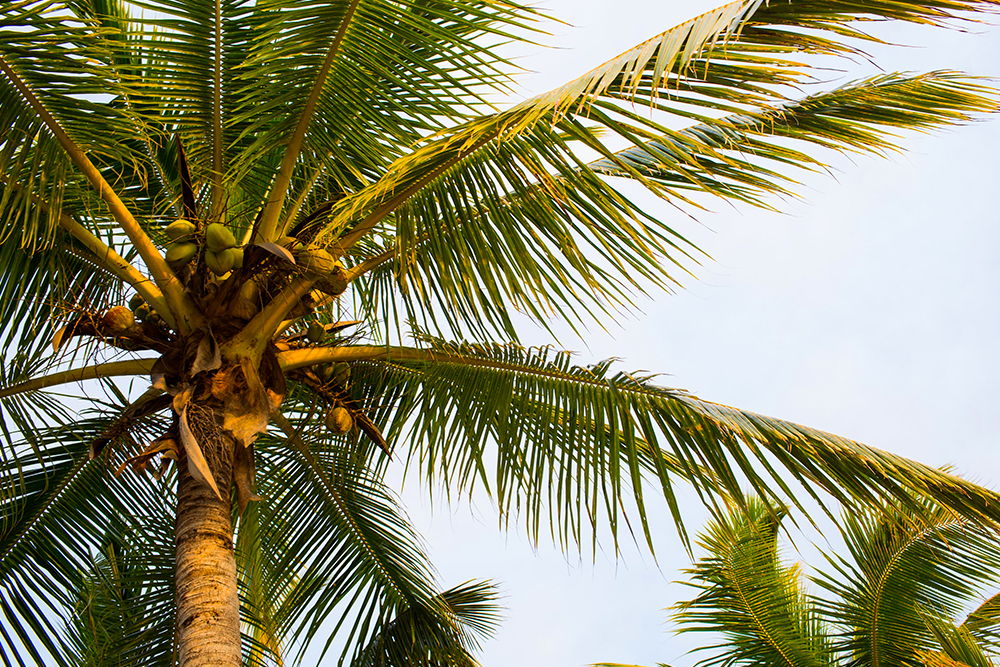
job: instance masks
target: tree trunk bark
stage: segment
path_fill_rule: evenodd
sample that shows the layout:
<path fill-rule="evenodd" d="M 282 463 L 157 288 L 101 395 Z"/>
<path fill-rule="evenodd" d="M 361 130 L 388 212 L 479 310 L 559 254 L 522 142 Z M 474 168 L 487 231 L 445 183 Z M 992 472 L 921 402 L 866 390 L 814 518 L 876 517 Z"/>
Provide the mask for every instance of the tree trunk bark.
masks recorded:
<path fill-rule="evenodd" d="M 203 449 L 217 447 L 215 457 L 205 452 L 212 465 L 213 475 L 224 500 L 220 500 L 212 490 L 191 476 L 188 470 L 186 457 L 182 456 L 179 465 L 176 523 L 176 586 L 177 620 L 176 634 L 180 667 L 241 667 L 241 653 L 237 578 L 234 550 L 230 495 L 233 441 L 219 432 L 215 443 L 203 441 Z"/>

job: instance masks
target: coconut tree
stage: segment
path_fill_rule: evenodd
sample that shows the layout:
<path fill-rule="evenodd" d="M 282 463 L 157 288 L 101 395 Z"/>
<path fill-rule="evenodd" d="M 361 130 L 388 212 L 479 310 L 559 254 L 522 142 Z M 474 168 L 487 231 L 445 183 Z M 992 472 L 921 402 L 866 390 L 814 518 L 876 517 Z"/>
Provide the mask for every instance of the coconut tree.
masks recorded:
<path fill-rule="evenodd" d="M 978 521 L 1000 519 L 996 495 L 938 470 L 822 432 L 701 400 L 602 363 L 581 368 L 564 353 L 518 346 L 513 313 L 575 326 L 613 316 L 650 291 L 674 286 L 703 256 L 677 230 L 641 209 L 615 185 L 631 181 L 672 203 L 697 206 L 702 193 L 765 207 L 794 188 L 793 170 L 823 168 L 809 148 L 885 152 L 900 131 L 960 123 L 996 107 L 990 88 L 958 73 L 885 74 L 802 97 L 812 57 L 855 56 L 868 36 L 854 20 L 889 19 L 937 25 L 996 5 L 981 0 L 732 2 L 654 37 L 559 88 L 519 103 L 501 103 L 513 79 L 510 43 L 541 37 L 538 9 L 503 0 L 214 0 L 16 0 L 0 7 L 0 182 L 3 445 L 0 467 L 0 648 L 7 662 L 77 663 L 85 653 L 150 664 L 217 665 L 273 661 L 320 635 L 345 661 L 446 663 L 488 627 L 479 613 L 457 613 L 452 594 L 439 592 L 417 538 L 382 479 L 390 457 L 402 458 L 454 495 L 484 487 L 505 517 L 520 516 L 536 538 L 545 524 L 564 547 L 592 545 L 599 527 L 617 534 L 629 503 L 648 542 L 644 492 L 662 494 L 684 534 L 673 485 L 684 479 L 710 504 L 722 496 L 741 502 L 744 484 L 771 502 L 793 491 L 862 505 L 925 496 Z M 486 588 L 472 586 L 475 610 L 489 609 Z M 112 633 L 98 619 L 124 619 Z"/>
<path fill-rule="evenodd" d="M 785 562 L 779 543 L 783 513 L 754 499 L 747 510 L 734 511 L 709 523 L 698 541 L 705 553 L 687 573 L 697 596 L 673 606 L 678 632 L 711 632 L 714 643 L 695 650 L 709 654 L 696 664 L 704 667 L 746 665 L 795 667 L 847 665 L 861 667 L 908 665 L 987 667 L 997 663 L 998 589 L 1000 585 L 1000 554 L 996 532 L 930 502 L 920 509 L 891 503 L 880 510 L 847 513 L 841 518 L 845 554 L 824 554 L 828 568 L 811 577 L 825 595 L 818 596 L 806 588 L 802 564 Z M 625 667 L 602 662 L 603 667 Z"/>

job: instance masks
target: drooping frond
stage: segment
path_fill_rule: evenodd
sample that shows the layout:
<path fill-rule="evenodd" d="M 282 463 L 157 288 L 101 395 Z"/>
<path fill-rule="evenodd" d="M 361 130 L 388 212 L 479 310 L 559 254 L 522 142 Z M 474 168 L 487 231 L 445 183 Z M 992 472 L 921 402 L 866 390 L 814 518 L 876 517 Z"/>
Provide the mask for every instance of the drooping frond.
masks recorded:
<path fill-rule="evenodd" d="M 5 630 L 0 639 L 0 654 L 7 664 L 30 658 L 41 664 L 76 665 L 89 653 L 99 654 L 106 649 L 120 656 L 124 664 L 149 664 L 173 650 L 170 613 L 172 570 L 172 536 L 173 521 L 159 489 L 136 477 L 115 478 L 105 458 L 90 460 L 90 443 L 105 432 L 116 416 L 109 405 L 108 416 L 45 426 L 39 421 L 23 432 L 21 440 L 4 447 L 0 468 L 0 609 Z M 96 558 L 114 540 L 129 543 L 131 567 L 128 573 L 121 572 L 116 584 L 106 579 Z M 80 637 L 89 613 L 102 615 L 120 613 L 128 617 L 128 623 L 90 629 L 101 637 Z M 117 444 L 126 453 L 138 447 L 134 439 L 158 426 L 153 415 L 134 425 L 132 435 L 123 434 Z M 116 593 L 106 586 L 123 587 L 136 593 L 128 600 L 113 601 L 105 596 Z M 166 616 L 167 627 L 148 610 L 155 609 Z M 149 568 L 135 566 L 134 559 L 141 554 Z"/>
<path fill-rule="evenodd" d="M 257 440 L 260 499 L 249 521 L 251 526 L 240 542 L 247 590 L 259 591 L 244 599 L 250 623 L 286 646 L 303 648 L 322 631 L 326 634 L 324 653 L 331 649 L 340 653 L 338 661 L 352 660 L 390 618 L 407 609 L 420 609 L 431 616 L 445 613 L 436 600 L 431 569 L 408 520 L 377 476 L 365 469 L 368 456 L 334 441 L 303 419 L 312 408 L 291 403 L 291 424 L 303 427 L 289 434 L 269 435 Z"/>
<path fill-rule="evenodd" d="M 934 617 L 933 615 L 925 614 L 924 619 L 928 628 L 933 634 L 941 650 L 937 651 L 923 651 L 918 656 L 927 667 L 939 667 L 959 665 L 970 667 L 993 667 L 994 663 L 964 625 L 957 627 L 947 620 Z"/>
<path fill-rule="evenodd" d="M 995 652 L 1000 651 L 1000 593 L 997 593 L 987 599 L 969 614 L 961 626 L 970 631 L 978 643 L 988 646 Z"/>
<path fill-rule="evenodd" d="M 604 517 L 617 534 L 620 504 L 631 497 L 644 521 L 643 479 L 654 478 L 681 526 L 672 484 L 683 478 L 710 497 L 729 497 L 740 503 L 746 483 L 765 500 L 793 497 L 789 476 L 814 495 L 825 492 L 841 502 L 875 504 L 892 497 L 916 507 L 915 496 L 929 496 L 965 515 L 989 522 L 1000 520 L 993 492 L 927 466 L 828 433 L 701 400 L 683 391 L 660 387 L 648 376 L 609 372 L 610 361 L 588 367 L 574 366 L 568 354 L 509 345 L 452 344 L 429 338 L 423 348 L 342 347 L 285 352 L 278 359 L 289 367 L 328 360 L 353 360 L 352 395 L 383 429 L 390 443 L 409 430 L 414 455 L 426 474 L 446 484 L 453 492 L 464 492 L 481 483 L 495 496 L 502 515 L 510 519 L 522 512 L 529 534 L 536 539 L 547 514 L 551 532 L 562 544 L 580 543 Z"/>
<path fill-rule="evenodd" d="M 75 664 L 81 667 L 102 667 L 107 665 L 169 667 L 175 664 L 173 625 L 175 621 L 173 575 L 174 553 L 172 517 L 166 512 L 145 515 L 137 522 L 134 509 L 127 522 L 118 513 L 107 518 L 107 538 L 96 550 L 90 567 L 82 571 L 71 596 L 75 598 L 68 630 L 68 640 Z M 155 491 L 144 499 L 146 508 L 164 506 L 163 498 Z"/>

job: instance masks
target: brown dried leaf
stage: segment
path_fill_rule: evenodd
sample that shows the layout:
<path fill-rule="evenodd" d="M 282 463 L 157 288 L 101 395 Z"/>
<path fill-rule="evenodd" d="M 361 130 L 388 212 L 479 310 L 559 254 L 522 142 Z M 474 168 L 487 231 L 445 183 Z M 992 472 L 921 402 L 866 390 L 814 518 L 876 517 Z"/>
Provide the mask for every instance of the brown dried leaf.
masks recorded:
<path fill-rule="evenodd" d="M 193 376 L 201 372 L 215 370 L 221 367 L 221 352 L 214 336 L 210 328 L 199 343 L 195 359 L 189 375 Z"/>
<path fill-rule="evenodd" d="M 284 373 L 277 358 L 276 348 L 272 346 L 268 346 L 264 351 L 262 355 L 260 370 L 260 376 L 268 391 L 272 394 L 272 411 L 278 407 L 283 399 L 287 392 L 287 385 Z M 278 402 L 273 404 L 275 397 Z"/>
<path fill-rule="evenodd" d="M 255 458 L 253 446 L 244 447 L 237 443 L 234 451 L 233 472 L 233 478 L 235 483 L 240 516 L 244 512 L 249 502 L 261 499 L 255 492 Z"/>
<path fill-rule="evenodd" d="M 240 445 L 247 446 L 253 443 L 259 433 L 266 429 L 271 410 L 269 397 L 260 380 L 257 370 L 249 359 L 243 359 L 240 366 L 247 384 L 245 394 L 239 395 L 233 394 L 226 399 L 225 406 L 224 428 L 230 431 Z"/>
<path fill-rule="evenodd" d="M 57 331 L 54 335 L 52 341 L 53 353 L 57 353 L 66 342 L 70 338 L 77 335 L 95 335 L 97 332 L 93 325 L 93 319 L 88 313 L 75 318 Z"/>
<path fill-rule="evenodd" d="M 53 353 L 58 353 L 62 343 L 63 339 L 66 334 L 68 327 L 68 325 L 60 328 L 54 335 L 52 341 Z"/>
<path fill-rule="evenodd" d="M 211 379 L 211 385 L 210 390 L 212 395 L 218 399 L 227 400 L 234 394 L 235 388 L 234 376 L 236 369 L 235 367 L 229 367 L 216 373 Z"/>
<path fill-rule="evenodd" d="M 183 389 L 174 394 L 174 397 L 172 401 L 172 407 L 174 412 L 179 415 L 184 412 L 194 393 L 194 387 L 190 385 L 184 385 Z"/>
<path fill-rule="evenodd" d="M 167 457 L 176 459 L 178 448 L 176 441 L 170 436 L 164 435 L 154 440 L 138 455 L 131 457 L 123 462 L 116 471 L 115 475 L 120 476 L 126 467 L 131 465 L 134 471 L 140 471 L 145 470 L 147 463 L 158 454 L 163 454 L 165 458 Z"/>

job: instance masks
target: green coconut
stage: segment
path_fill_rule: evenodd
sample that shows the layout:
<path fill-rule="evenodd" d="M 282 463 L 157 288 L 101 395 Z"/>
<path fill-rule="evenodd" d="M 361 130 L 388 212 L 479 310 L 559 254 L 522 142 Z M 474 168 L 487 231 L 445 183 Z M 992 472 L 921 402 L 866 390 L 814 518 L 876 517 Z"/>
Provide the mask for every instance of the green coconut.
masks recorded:
<path fill-rule="evenodd" d="M 167 226 L 166 231 L 167 236 L 173 241 L 186 240 L 196 231 L 196 226 L 191 222 L 185 219 L 179 219 Z"/>
<path fill-rule="evenodd" d="M 317 321 L 313 321 L 309 324 L 306 335 L 309 342 L 316 344 L 320 343 L 326 335 L 326 329 L 324 325 Z"/>
<path fill-rule="evenodd" d="M 336 435 L 343 435 L 348 433 L 354 428 L 355 420 L 349 411 L 341 406 L 330 409 L 325 418 L 325 424 L 330 431 Z"/>
<path fill-rule="evenodd" d="M 143 305 L 145 304 L 144 298 L 140 294 L 136 294 L 131 297 L 128 303 L 128 307 L 134 312 Z"/>
<path fill-rule="evenodd" d="M 325 250 L 321 248 L 311 247 L 306 247 L 294 253 L 296 265 L 310 273 L 325 276 L 335 269 L 337 263 L 332 256 Z"/>
<path fill-rule="evenodd" d="M 331 271 L 315 284 L 316 289 L 333 296 L 338 296 L 345 291 L 348 285 L 347 276 L 340 262 L 336 262 L 332 271 Z"/>
<path fill-rule="evenodd" d="M 345 362 L 338 362 L 332 366 L 332 377 L 336 383 L 343 385 L 346 384 L 350 377 L 351 372 L 351 368 L 349 364 Z"/>
<path fill-rule="evenodd" d="M 217 253 L 230 248 L 236 245 L 236 240 L 232 232 L 222 224 L 218 223 L 212 223 L 207 226 L 205 232 L 206 245 L 209 250 Z"/>
<path fill-rule="evenodd" d="M 300 250 L 305 246 L 295 237 L 291 236 L 282 236 L 276 242 L 277 244 L 293 252 L 293 253 Z"/>
<path fill-rule="evenodd" d="M 231 249 L 226 249 L 221 251 L 215 252 L 211 250 L 206 250 L 205 255 L 205 263 L 214 275 L 221 277 L 227 273 L 233 268 L 234 262 L 234 257 Z"/>
<path fill-rule="evenodd" d="M 166 257 L 166 262 L 174 268 L 178 268 L 184 266 L 194 258 L 198 251 L 198 246 L 193 243 L 174 242 L 168 246 Z"/>

